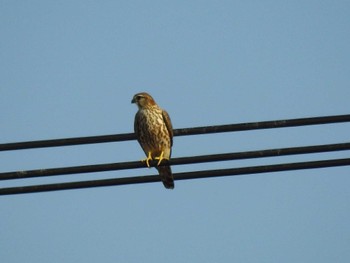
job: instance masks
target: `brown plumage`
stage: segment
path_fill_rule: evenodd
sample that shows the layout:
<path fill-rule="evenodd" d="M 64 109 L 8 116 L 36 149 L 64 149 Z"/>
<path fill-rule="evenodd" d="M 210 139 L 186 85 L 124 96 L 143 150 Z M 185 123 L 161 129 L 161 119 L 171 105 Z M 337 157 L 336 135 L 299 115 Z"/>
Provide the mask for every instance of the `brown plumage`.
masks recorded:
<path fill-rule="evenodd" d="M 135 116 L 134 129 L 138 141 L 147 157 L 145 160 L 148 167 L 149 165 L 149 160 L 158 160 L 157 169 L 164 185 L 168 189 L 174 189 L 174 181 L 170 165 L 163 165 L 159 166 L 161 162 L 164 164 L 171 158 L 171 149 L 173 142 L 173 132 L 170 118 L 167 112 L 159 107 L 154 100 L 149 94 L 143 92 L 141 93 L 135 94 L 131 102 L 136 104 L 139 109 Z"/>

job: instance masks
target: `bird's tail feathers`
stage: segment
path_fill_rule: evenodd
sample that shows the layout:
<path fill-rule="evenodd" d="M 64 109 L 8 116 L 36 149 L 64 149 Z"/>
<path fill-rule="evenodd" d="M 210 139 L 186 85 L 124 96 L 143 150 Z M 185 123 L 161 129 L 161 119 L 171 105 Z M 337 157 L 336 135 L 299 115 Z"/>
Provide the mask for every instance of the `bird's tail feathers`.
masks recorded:
<path fill-rule="evenodd" d="M 162 181 L 165 187 L 165 188 L 170 189 L 174 189 L 174 181 L 172 173 L 171 168 L 170 166 L 158 166 L 157 169 L 161 178 Z"/>

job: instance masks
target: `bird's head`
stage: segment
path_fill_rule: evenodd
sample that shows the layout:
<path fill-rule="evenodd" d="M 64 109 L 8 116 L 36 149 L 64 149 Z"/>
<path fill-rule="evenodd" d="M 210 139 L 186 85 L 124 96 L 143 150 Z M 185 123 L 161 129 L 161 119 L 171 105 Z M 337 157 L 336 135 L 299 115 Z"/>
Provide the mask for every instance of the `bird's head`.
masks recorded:
<path fill-rule="evenodd" d="M 153 98 L 148 93 L 142 92 L 143 93 L 138 93 L 134 95 L 132 100 L 131 103 L 135 103 L 138 107 L 139 109 L 146 108 L 148 107 L 156 104 Z"/>

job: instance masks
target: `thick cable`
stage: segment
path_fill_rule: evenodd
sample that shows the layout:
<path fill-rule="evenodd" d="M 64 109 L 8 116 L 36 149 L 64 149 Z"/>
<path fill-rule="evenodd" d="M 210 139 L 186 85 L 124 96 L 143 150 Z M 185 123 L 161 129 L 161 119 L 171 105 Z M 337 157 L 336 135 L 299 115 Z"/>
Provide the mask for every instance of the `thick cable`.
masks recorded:
<path fill-rule="evenodd" d="M 287 163 L 271 165 L 247 167 L 226 169 L 189 172 L 174 174 L 174 180 L 183 180 L 207 178 L 214 178 L 218 177 L 266 173 L 286 171 L 308 169 L 324 168 L 329 167 L 346 166 L 350 165 L 350 158 L 344 159 L 323 160 L 307 162 L 291 163 Z M 37 185 L 3 188 L 0 189 L 0 195 L 8 195 L 43 192 L 87 188 L 123 185 L 148 183 L 161 181 L 158 175 L 151 175 L 149 176 L 141 176 L 120 178 L 97 180 L 62 183 Z"/>
<path fill-rule="evenodd" d="M 193 164 L 197 163 L 225 161 L 258 158 L 284 156 L 288 155 L 305 154 L 339 151 L 350 150 L 350 143 L 340 143 L 336 144 L 317 145 L 297 147 L 274 149 L 263 150 L 243 152 L 230 153 L 196 156 L 176 158 L 170 160 L 167 164 L 174 165 Z M 29 178 L 38 177 L 53 176 L 73 174 L 101 172 L 117 170 L 133 169 L 146 167 L 146 164 L 139 161 L 135 161 L 131 162 L 126 162 L 78 166 L 58 168 L 42 169 L 24 171 L 20 171 L 0 173 L 0 180 L 8 180 Z M 155 166 L 158 161 L 150 162 L 151 166 Z"/>
<path fill-rule="evenodd" d="M 350 122 L 350 114 L 345 115 L 340 115 L 317 117 L 292 119 L 268 121 L 244 123 L 235 124 L 221 125 L 199 127 L 176 129 L 174 131 L 174 136 L 179 136 L 194 135 L 215 133 L 230 132 L 245 131 L 249 130 L 266 129 L 291 127 L 311 125 L 329 124 L 334 123 Z M 31 141 L 8 143 L 0 144 L 0 151 L 5 151 L 26 149 L 39 148 L 54 147 L 101 143 L 135 140 L 136 138 L 135 133 L 126 133 L 124 134 L 120 134 L 96 136 L 83 137 L 67 138 L 47 140 Z"/>

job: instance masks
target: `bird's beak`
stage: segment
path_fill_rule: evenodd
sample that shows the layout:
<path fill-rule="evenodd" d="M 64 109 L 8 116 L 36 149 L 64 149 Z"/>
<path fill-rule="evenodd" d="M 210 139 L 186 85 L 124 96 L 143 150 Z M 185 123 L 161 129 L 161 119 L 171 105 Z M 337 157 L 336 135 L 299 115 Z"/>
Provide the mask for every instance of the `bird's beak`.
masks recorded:
<path fill-rule="evenodd" d="M 132 103 L 136 103 L 135 97 L 134 97 L 131 102 Z"/>

